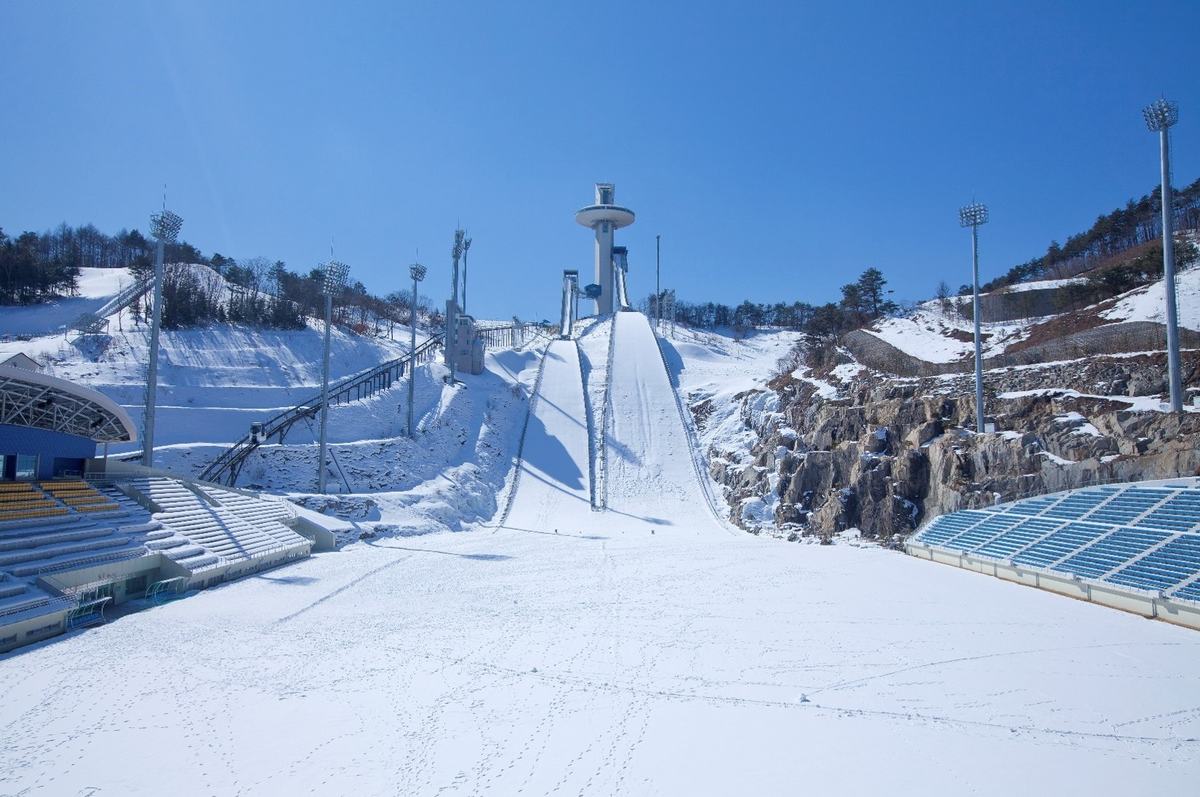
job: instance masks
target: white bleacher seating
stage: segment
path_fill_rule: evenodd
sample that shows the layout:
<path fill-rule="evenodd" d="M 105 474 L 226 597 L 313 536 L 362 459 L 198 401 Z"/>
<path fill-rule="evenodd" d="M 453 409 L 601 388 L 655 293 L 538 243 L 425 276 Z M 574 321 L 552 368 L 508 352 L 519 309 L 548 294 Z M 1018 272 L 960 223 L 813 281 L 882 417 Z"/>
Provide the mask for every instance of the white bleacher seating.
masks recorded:
<path fill-rule="evenodd" d="M 141 477 L 130 481 L 130 487 L 140 493 L 161 510 L 154 515 L 156 521 L 188 542 L 192 547 L 184 549 L 173 546 L 160 547 L 155 540 L 150 544 L 181 565 L 193 569 L 263 557 L 289 549 L 306 552 L 312 547 L 310 542 L 280 522 L 290 516 L 290 510 L 280 502 L 257 499 L 234 492 L 205 486 L 192 488 L 179 482 L 161 477 Z"/>

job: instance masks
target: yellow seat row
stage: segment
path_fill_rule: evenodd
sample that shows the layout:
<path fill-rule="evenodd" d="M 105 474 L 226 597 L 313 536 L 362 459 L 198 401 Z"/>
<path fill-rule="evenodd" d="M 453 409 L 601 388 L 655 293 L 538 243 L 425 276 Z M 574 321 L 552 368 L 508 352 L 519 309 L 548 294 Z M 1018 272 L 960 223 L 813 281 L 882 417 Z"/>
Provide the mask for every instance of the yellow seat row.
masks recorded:
<path fill-rule="evenodd" d="M 90 504 L 74 506 L 73 508 L 79 512 L 95 512 L 116 510 L 120 508 L 118 504 L 112 503 L 105 503 L 101 504 Z"/>
<path fill-rule="evenodd" d="M 58 505 L 49 499 L 40 497 L 23 500 L 0 503 L 0 511 L 5 511 L 43 507 L 50 508 Z"/>
<path fill-rule="evenodd" d="M 50 500 L 43 493 L 31 492 L 0 494 L 0 505 L 8 504 L 32 500 Z"/>
<path fill-rule="evenodd" d="M 58 516 L 64 515 L 68 513 L 67 509 L 59 507 L 53 507 L 41 509 L 31 509 L 12 511 L 0 511 L 0 522 Z"/>
<path fill-rule="evenodd" d="M 64 503 L 71 506 L 104 502 L 111 503 L 110 499 L 105 496 L 95 493 L 73 496 L 55 496 Z"/>

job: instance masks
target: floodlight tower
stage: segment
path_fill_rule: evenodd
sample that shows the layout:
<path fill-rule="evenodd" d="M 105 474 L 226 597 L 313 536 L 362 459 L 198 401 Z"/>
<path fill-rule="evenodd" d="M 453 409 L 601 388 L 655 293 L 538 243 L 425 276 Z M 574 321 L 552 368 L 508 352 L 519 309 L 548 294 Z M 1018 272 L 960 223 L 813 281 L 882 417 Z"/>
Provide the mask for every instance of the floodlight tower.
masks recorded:
<path fill-rule="evenodd" d="M 1173 412 L 1182 413 L 1182 391 L 1177 313 L 1173 235 L 1173 210 L 1169 153 L 1169 130 L 1178 120 L 1178 104 L 1160 98 L 1143 109 L 1144 118 L 1150 131 L 1159 133 L 1160 146 L 1162 225 L 1164 274 L 1168 359 L 1168 377 L 1171 407 Z"/>
<path fill-rule="evenodd" d="M 660 277 L 661 273 L 661 234 L 656 234 L 656 289 L 654 307 L 654 312 L 655 332 L 658 333 L 660 325 L 661 313 L 660 303 L 661 291 Z"/>
<path fill-rule="evenodd" d="M 959 212 L 961 227 L 971 227 L 972 235 L 973 298 L 974 338 L 975 393 L 976 403 L 976 432 L 982 434 L 985 430 L 982 366 L 981 329 L 979 287 L 978 248 L 978 227 L 989 220 L 988 208 L 983 204 L 973 202 L 972 204 L 962 207 Z"/>
<path fill-rule="evenodd" d="M 452 258 L 452 275 L 451 298 L 447 301 L 445 317 L 446 326 L 443 350 L 446 363 L 449 368 L 449 373 L 446 379 L 447 383 L 452 385 L 456 384 L 455 370 L 454 343 L 457 325 L 457 317 L 459 313 L 459 263 L 465 251 L 465 231 L 460 228 L 455 231 L 451 254 Z"/>
<path fill-rule="evenodd" d="M 472 243 L 472 239 L 468 237 L 463 240 L 462 261 L 463 270 L 462 277 L 462 310 L 463 314 L 467 314 L 467 257 Z"/>
<path fill-rule="evenodd" d="M 417 294 L 418 284 L 425 278 L 427 271 L 426 267 L 418 263 L 410 265 L 410 275 L 413 281 L 413 291 L 410 312 L 411 331 L 410 338 L 410 367 L 408 393 L 407 426 L 409 438 L 415 438 L 414 419 L 415 373 L 416 367 L 415 355 L 416 343 L 416 320 L 418 295 Z"/>
<path fill-rule="evenodd" d="M 635 217 L 632 211 L 614 204 L 615 189 L 612 183 L 595 183 L 595 203 L 576 212 L 575 219 L 580 225 L 594 229 L 595 235 L 595 281 L 600 287 L 600 294 L 596 299 L 596 313 L 600 315 L 612 313 L 614 308 L 613 247 L 613 232 L 634 222 Z"/>
<path fill-rule="evenodd" d="M 142 465 L 148 468 L 153 466 L 157 377 L 160 331 L 162 315 L 165 244 L 175 242 L 184 219 L 164 207 L 162 211 L 151 216 L 151 231 L 157 242 L 154 278 L 153 299 L 154 306 L 151 324 L 151 335 L 143 423 L 143 448 Z"/>
<path fill-rule="evenodd" d="M 349 265 L 333 260 L 322 265 L 323 274 L 322 287 L 325 303 L 325 325 L 321 411 L 319 430 L 318 490 L 322 494 L 326 493 L 326 477 L 325 460 L 327 445 L 328 390 L 330 363 L 332 308 L 333 295 L 341 290 L 345 284 L 349 270 Z"/>

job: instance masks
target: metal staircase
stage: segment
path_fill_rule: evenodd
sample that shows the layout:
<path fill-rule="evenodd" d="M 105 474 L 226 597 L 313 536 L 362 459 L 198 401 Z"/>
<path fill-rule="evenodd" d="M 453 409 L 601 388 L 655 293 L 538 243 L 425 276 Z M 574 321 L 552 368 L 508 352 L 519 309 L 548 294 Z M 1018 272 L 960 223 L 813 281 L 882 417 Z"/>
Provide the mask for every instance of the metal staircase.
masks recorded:
<path fill-rule="evenodd" d="M 310 421 L 320 412 L 321 398 L 319 394 L 262 422 L 253 432 L 247 434 L 224 451 L 203 470 L 198 478 L 203 481 L 234 486 L 242 467 L 249 456 L 262 444 L 275 437 L 282 444 L 287 433 L 296 423 Z M 431 360 L 444 341 L 440 334 L 426 340 L 411 353 L 349 377 L 329 387 L 329 404 L 333 406 L 365 398 L 380 390 L 388 389 L 413 368 Z M 523 347 L 532 339 L 544 333 L 540 326 L 532 323 L 518 323 L 509 325 L 491 327 L 477 330 L 487 348 Z"/>

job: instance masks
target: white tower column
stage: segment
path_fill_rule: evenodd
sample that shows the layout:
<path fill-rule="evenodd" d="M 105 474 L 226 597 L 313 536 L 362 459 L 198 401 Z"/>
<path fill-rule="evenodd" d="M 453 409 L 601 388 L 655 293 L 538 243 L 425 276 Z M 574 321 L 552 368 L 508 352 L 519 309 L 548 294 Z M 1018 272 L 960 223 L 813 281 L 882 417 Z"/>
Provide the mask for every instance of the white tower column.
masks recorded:
<path fill-rule="evenodd" d="M 613 239 L 613 227 L 609 221 L 601 221 L 595 228 L 596 241 L 595 246 L 595 282 L 602 287 L 602 294 L 597 300 L 597 314 L 608 314 L 614 312 L 614 285 L 612 259 Z"/>
<path fill-rule="evenodd" d="M 580 225 L 593 229 L 595 236 L 595 284 L 600 287 L 600 294 L 595 298 L 597 315 L 611 314 L 614 310 L 615 283 L 613 269 L 613 235 L 616 229 L 632 224 L 635 218 L 632 210 L 615 205 L 615 190 L 613 184 L 598 182 L 595 186 L 595 203 L 578 211 L 575 218 Z"/>

